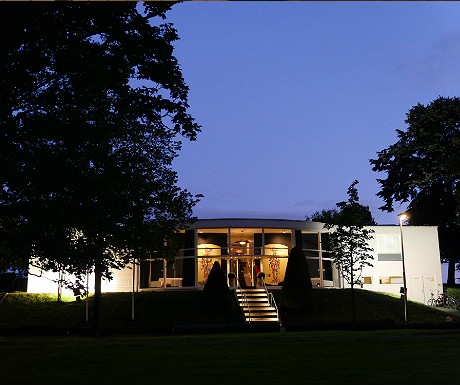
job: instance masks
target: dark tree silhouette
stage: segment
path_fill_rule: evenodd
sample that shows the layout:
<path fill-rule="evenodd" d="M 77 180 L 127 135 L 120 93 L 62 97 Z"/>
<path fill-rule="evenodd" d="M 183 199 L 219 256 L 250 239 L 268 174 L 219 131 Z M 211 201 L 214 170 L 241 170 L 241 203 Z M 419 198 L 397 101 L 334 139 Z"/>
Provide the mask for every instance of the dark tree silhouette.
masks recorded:
<path fill-rule="evenodd" d="M 301 247 L 296 245 L 290 252 L 286 269 L 282 290 L 282 297 L 280 305 L 289 311 L 292 311 L 300 313 L 311 313 L 314 311 L 312 290 L 311 276 L 309 272 L 307 261 Z"/>
<path fill-rule="evenodd" d="M 160 24 L 173 3 L 161 2 L 147 2 L 142 5 L 134 2 L 104 3 L 88 3 L 0 4 L 2 36 L 8 36 L 2 45 L 0 87 L 0 231 L 2 250 L 18 263 L 32 257 L 32 263 L 45 270 L 64 271 L 80 275 L 92 270 L 96 276 L 93 326 L 98 327 L 102 277 L 110 277 L 110 270 L 120 268 L 135 257 L 145 256 L 154 249 L 156 258 L 169 255 L 163 241 L 173 236 L 176 229 L 190 221 L 193 206 L 197 198 L 176 186 L 177 176 L 170 166 L 181 147 L 178 135 L 194 141 L 200 128 L 186 111 L 188 90 L 173 52 L 172 42 L 179 38 L 171 24 Z"/>
<path fill-rule="evenodd" d="M 220 264 L 216 260 L 208 276 L 208 278 L 203 290 L 204 304 L 205 308 L 203 309 L 209 314 L 220 314 L 232 308 L 232 300 L 230 291 L 227 282 L 225 274 L 222 270 Z"/>

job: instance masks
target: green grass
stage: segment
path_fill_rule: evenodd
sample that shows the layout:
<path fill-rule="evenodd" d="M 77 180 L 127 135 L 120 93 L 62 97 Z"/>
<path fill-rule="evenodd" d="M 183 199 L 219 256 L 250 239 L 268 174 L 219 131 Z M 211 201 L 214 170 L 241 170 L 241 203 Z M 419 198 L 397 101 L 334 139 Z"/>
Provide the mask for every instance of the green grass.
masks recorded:
<path fill-rule="evenodd" d="M 67 384 L 163 384 L 245 384 L 265 382 L 271 384 L 367 384 L 440 384 L 447 385 L 460 383 L 460 367 L 457 362 L 460 352 L 460 333 L 449 331 L 398 330 L 374 332 L 294 332 L 263 334 L 243 334 L 173 337 L 159 337 L 145 336 L 125 337 L 121 336 L 96 339 L 75 336 L 47 338 L 39 337 L 0 337 L 0 370 L 4 384 Z"/>
<path fill-rule="evenodd" d="M 163 292 L 144 292 L 136 293 L 136 320 L 135 325 L 143 327 L 172 327 L 176 325 L 232 324 L 242 323 L 239 309 L 235 306 L 219 313 L 210 313 L 203 301 L 203 291 L 165 291 Z M 26 294 L 16 293 L 8 295 L 0 305 L 0 328 L 35 327 L 66 328 L 80 327 L 85 325 L 85 302 L 71 301 L 73 297 L 67 297 L 61 302 L 56 302 L 56 294 Z M 334 324 L 352 321 L 350 290 L 334 289 L 314 289 L 315 311 L 310 315 L 281 314 L 284 323 L 288 325 L 297 324 Z M 403 323 L 403 305 L 399 298 L 363 290 L 356 290 L 357 321 L 387 321 Z M 101 327 L 122 327 L 130 325 L 131 317 L 131 293 L 126 293 L 103 294 L 101 321 Z M 446 314 L 436 309 L 416 303 L 408 302 L 408 322 L 421 323 L 430 323 L 445 322 Z M 282 291 L 273 291 L 278 303 Z M 90 311 L 92 308 L 92 298 L 90 298 Z"/>
<path fill-rule="evenodd" d="M 351 289 L 318 289 L 313 291 L 314 297 L 314 312 L 310 315 L 299 315 L 282 312 L 282 319 L 287 323 L 331 323 L 352 322 L 351 297 Z M 389 321 L 397 323 L 404 323 L 403 303 L 400 298 L 382 293 L 378 293 L 365 290 L 355 289 L 356 311 L 356 321 Z M 437 309 L 416 302 L 408 301 L 408 322 L 417 323 L 432 323 L 445 322 L 446 318 L 446 314 Z M 273 291 L 277 303 L 279 303 L 281 291 Z"/>
<path fill-rule="evenodd" d="M 152 327 L 170 327 L 174 325 L 187 325 L 237 323 L 241 322 L 240 312 L 236 305 L 224 311 L 218 312 L 210 312 L 203 300 L 203 291 L 166 291 L 162 292 L 140 292 L 135 295 L 135 314 L 137 326 Z M 52 294 L 31 294 L 15 293 L 8 295 L 0 305 L 0 328 L 29 327 L 47 327 L 72 328 L 84 326 L 86 318 L 86 305 L 84 301 L 78 302 L 56 301 L 57 297 Z M 131 293 L 105 293 L 102 298 L 101 327 L 123 327 L 131 324 Z M 90 296 L 90 320 L 92 316 L 92 306 L 93 298 Z"/>

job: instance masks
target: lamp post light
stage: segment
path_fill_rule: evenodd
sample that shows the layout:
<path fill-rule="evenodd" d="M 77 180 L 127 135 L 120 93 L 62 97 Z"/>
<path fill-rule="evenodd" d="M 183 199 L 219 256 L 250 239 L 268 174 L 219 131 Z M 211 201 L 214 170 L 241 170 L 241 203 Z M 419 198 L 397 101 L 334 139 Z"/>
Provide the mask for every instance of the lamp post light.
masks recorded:
<path fill-rule="evenodd" d="M 407 219 L 409 217 L 404 213 L 399 215 L 400 228 L 401 240 L 402 263 L 403 273 L 403 290 L 404 290 L 403 294 L 404 298 L 404 321 L 407 322 L 407 288 L 406 284 L 405 263 L 404 251 L 403 234 L 403 229 L 402 224 L 403 220 Z"/>

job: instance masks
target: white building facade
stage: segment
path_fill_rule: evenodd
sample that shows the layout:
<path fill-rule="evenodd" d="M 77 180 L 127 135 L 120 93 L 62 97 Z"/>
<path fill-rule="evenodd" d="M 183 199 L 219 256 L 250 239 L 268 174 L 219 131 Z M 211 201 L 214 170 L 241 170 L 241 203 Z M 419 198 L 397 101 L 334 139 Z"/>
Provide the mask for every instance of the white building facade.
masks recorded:
<path fill-rule="evenodd" d="M 249 219 L 232 219 L 211 219 L 197 220 L 192 226 L 179 232 L 182 240 L 182 247 L 175 258 L 174 263 L 167 263 L 162 260 L 144 260 L 113 273 L 113 280 L 103 282 L 102 290 L 106 292 L 117 292 L 151 290 L 172 290 L 203 287 L 214 262 L 218 262 L 226 275 L 233 272 L 241 286 L 252 286 L 256 284 L 258 272 L 264 272 L 266 285 L 273 288 L 282 286 L 290 250 L 297 245 L 302 247 L 308 263 L 312 284 L 320 288 L 340 288 L 348 286 L 333 263 L 327 250 L 329 230 L 323 229 L 323 223 L 291 220 Z M 424 303 L 443 290 L 437 227 L 431 226 L 403 226 L 404 253 L 408 299 Z M 369 226 L 374 232 L 373 239 L 368 243 L 373 250 L 373 266 L 364 268 L 362 274 L 361 285 L 363 289 L 399 295 L 403 283 L 400 226 Z M 56 280 L 57 274 L 30 270 L 35 275 L 29 275 L 28 292 L 35 293 L 57 292 Z M 90 275 L 88 285 L 90 289 L 94 287 L 94 280 Z"/>

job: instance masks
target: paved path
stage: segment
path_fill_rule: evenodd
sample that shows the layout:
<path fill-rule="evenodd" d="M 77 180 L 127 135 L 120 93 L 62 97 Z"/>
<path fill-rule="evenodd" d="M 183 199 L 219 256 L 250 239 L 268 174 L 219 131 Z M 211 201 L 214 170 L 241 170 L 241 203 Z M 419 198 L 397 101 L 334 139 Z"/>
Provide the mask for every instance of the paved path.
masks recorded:
<path fill-rule="evenodd" d="M 457 320 L 460 320 L 460 311 L 454 309 L 442 307 L 438 307 L 435 309 L 440 310 L 446 313 L 447 313 L 453 317 Z"/>

